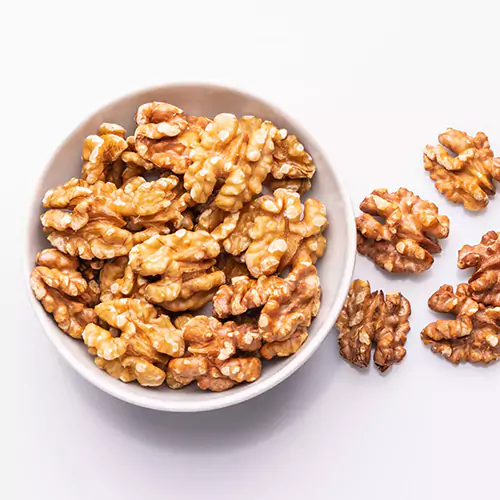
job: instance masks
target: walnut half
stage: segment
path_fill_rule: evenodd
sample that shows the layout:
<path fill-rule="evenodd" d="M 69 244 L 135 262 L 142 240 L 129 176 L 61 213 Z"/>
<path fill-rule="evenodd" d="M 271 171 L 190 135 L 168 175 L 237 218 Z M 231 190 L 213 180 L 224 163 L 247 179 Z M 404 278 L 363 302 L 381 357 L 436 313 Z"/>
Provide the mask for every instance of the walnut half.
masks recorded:
<path fill-rule="evenodd" d="M 371 292 L 369 282 L 357 279 L 352 282 L 348 296 L 336 323 L 339 334 L 338 340 L 340 347 L 340 354 L 349 362 L 360 367 L 367 367 L 370 362 L 372 344 L 375 344 L 374 362 L 381 372 L 386 371 L 392 365 L 401 361 L 407 353 L 404 347 L 406 340 L 406 335 L 410 329 L 408 319 L 411 313 L 410 302 L 401 293 L 387 293 L 385 299 L 382 291 Z"/>

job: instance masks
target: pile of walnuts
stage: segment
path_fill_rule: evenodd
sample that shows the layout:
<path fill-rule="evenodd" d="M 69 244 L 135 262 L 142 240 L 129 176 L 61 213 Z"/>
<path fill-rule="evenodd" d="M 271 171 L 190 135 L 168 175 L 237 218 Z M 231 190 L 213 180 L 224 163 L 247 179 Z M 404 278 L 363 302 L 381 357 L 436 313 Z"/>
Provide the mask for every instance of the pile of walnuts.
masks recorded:
<path fill-rule="evenodd" d="M 465 245 L 459 252 L 458 268 L 476 268 L 469 282 L 458 285 L 455 292 L 451 285 L 444 285 L 429 298 L 428 305 L 434 311 L 454 315 L 455 319 L 440 319 L 426 326 L 421 333 L 423 343 L 431 346 L 432 351 L 455 363 L 463 361 L 487 364 L 500 358 L 500 233 L 489 231 L 476 246 Z M 372 260 L 379 268 L 392 273 L 420 273 L 429 269 L 434 261 L 433 254 L 442 252 L 439 241 L 449 235 L 449 218 L 439 214 L 436 204 L 423 200 L 403 187 L 392 194 L 385 189 L 376 189 L 361 202 L 360 210 L 364 213 L 356 218 L 358 252 Z M 382 372 L 406 355 L 404 345 L 409 328 L 410 303 L 399 293 L 388 293 L 385 298 L 382 291 L 371 292 L 369 282 L 355 279 L 336 324 L 339 334 L 340 354 L 349 362 L 360 367 L 367 367 L 370 361 L 372 343 L 375 347 L 374 361 Z M 439 136 L 439 145 L 425 147 L 424 166 L 436 184 L 436 188 L 452 202 L 463 204 L 464 208 L 471 211 L 483 210 L 496 190 L 495 181 L 500 181 L 500 158 L 495 158 L 486 135 L 480 131 L 473 138 L 460 130 L 448 129 Z"/>
<path fill-rule="evenodd" d="M 300 196 L 310 188 L 316 165 L 297 138 L 267 121 L 251 116 L 238 117 L 224 113 L 212 118 L 185 115 L 181 109 L 161 101 L 140 105 L 136 117 L 137 127 L 130 137 L 120 125 L 105 123 L 82 143 L 82 175 L 48 191 L 43 199 L 42 226 L 52 247 L 39 253 L 31 278 L 32 290 L 62 331 L 77 339 L 83 339 L 97 366 L 122 382 L 138 381 L 142 386 L 158 386 L 164 383 L 175 390 L 194 382 L 203 390 L 223 391 L 239 383 L 255 381 L 261 374 L 261 360 L 293 355 L 306 340 L 309 327 L 320 306 L 321 291 L 315 263 L 325 252 L 326 240 L 323 233 L 328 224 L 324 204 L 311 198 L 302 203 Z M 193 314 L 213 300 L 214 317 Z"/>

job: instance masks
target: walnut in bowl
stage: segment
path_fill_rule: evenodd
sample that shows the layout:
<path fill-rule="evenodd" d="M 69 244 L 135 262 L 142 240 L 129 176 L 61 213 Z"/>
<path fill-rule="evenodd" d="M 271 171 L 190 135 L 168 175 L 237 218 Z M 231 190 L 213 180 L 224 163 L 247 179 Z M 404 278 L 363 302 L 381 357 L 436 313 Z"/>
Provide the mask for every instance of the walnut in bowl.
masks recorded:
<path fill-rule="evenodd" d="M 252 96 L 222 87 L 192 84 L 162 86 L 129 95 L 94 113 L 67 138 L 43 172 L 34 195 L 27 236 L 26 261 L 30 271 L 36 259 L 36 268 L 32 275 L 33 305 L 47 335 L 68 362 L 85 378 L 104 391 L 127 402 L 163 411 L 204 411 L 243 402 L 275 386 L 302 365 L 321 344 L 338 315 L 349 286 L 355 255 L 355 229 L 349 200 L 336 172 L 309 135 L 279 110 Z M 210 303 L 215 293 L 222 295 L 243 277 L 255 292 L 263 278 L 274 291 L 264 304 L 252 305 L 242 316 L 232 317 L 232 309 L 213 319 L 182 314 Z M 322 287 L 321 308 L 319 304 L 318 275 Z M 228 305 L 216 300 L 215 311 Z M 324 249 L 323 233 L 331 242 Z M 330 222 L 326 229 L 325 208 Z M 42 197 L 47 210 L 41 212 Z"/>

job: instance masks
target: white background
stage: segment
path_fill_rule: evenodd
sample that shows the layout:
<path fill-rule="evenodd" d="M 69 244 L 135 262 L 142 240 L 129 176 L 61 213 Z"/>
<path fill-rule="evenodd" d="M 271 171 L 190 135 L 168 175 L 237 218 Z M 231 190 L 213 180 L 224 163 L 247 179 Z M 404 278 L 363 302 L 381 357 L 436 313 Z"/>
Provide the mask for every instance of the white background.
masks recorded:
<path fill-rule="evenodd" d="M 500 155 L 500 82 L 497 1 L 262 1 L 166 1 L 160 2 L 2 2 L 0 38 L 2 59 L 1 94 L 1 162 L 0 205 L 3 222 L 1 253 L 2 372 L 0 497 L 28 500 L 180 498 L 237 499 L 274 498 L 343 499 L 420 499 L 497 497 L 500 397 L 500 365 L 455 367 L 432 353 L 420 341 L 419 332 L 432 318 L 425 301 L 440 284 L 465 281 L 469 273 L 456 269 L 456 253 L 462 244 L 475 243 L 486 230 L 498 228 L 499 198 L 482 213 L 474 216 L 440 197 L 422 167 L 422 149 L 448 126 L 485 132 Z M 361 373 L 339 358 L 335 335 L 331 334 L 314 357 L 297 373 L 273 391 L 240 406 L 216 412 L 191 415 L 164 414 L 133 407 L 96 390 L 67 367 L 43 334 L 26 300 L 26 273 L 20 261 L 26 201 L 39 172 L 61 140 L 90 112 L 128 91 L 164 82 L 192 80 L 219 82 L 245 89 L 277 104 L 308 127 L 342 173 L 355 205 L 375 187 L 406 187 L 433 201 L 451 218 L 451 235 L 431 271 L 421 276 L 393 278 L 359 257 L 355 275 L 370 280 L 375 288 L 401 290 L 413 303 L 412 327 L 405 361 L 382 377 L 373 368 Z"/>

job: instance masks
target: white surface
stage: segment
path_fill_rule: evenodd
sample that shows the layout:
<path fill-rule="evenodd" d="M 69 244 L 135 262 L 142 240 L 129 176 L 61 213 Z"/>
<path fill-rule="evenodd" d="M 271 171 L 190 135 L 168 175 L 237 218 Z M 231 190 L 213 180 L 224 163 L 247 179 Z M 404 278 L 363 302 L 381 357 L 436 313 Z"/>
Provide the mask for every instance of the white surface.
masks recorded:
<path fill-rule="evenodd" d="M 356 256 L 356 230 L 350 201 L 345 187 L 339 179 L 338 173 L 306 130 L 280 110 L 251 95 L 219 86 L 202 84 L 180 85 L 173 84 L 144 89 L 112 102 L 85 119 L 60 146 L 41 174 L 30 203 L 26 241 L 24 245 L 26 268 L 30 269 L 37 253 L 47 247 L 47 239 L 40 226 L 41 201 L 48 190 L 64 183 L 70 178 L 81 175 L 81 145 L 87 135 L 94 134 L 102 122 L 118 123 L 130 132 L 135 128 L 134 116 L 139 106 L 155 100 L 174 103 L 191 116 L 215 116 L 222 111 L 241 116 L 252 114 L 270 120 L 278 127 L 298 135 L 307 150 L 314 158 L 317 169 L 315 182 L 307 195 L 323 200 L 328 214 L 333 219 L 325 232 L 326 238 L 336 241 L 337 245 L 328 245 L 318 268 L 322 283 L 321 309 L 308 331 L 309 337 L 298 353 L 285 359 L 264 363 L 260 378 L 252 384 L 240 384 L 229 391 L 218 393 L 197 390 L 195 384 L 181 391 L 170 391 L 166 385 L 156 390 L 146 390 L 137 384 L 125 384 L 96 368 L 86 346 L 61 333 L 54 321 L 31 293 L 30 300 L 48 337 L 64 358 L 87 380 L 100 389 L 124 401 L 147 408 L 168 411 L 193 412 L 224 408 L 253 398 L 272 388 L 290 376 L 308 360 L 327 336 L 341 309 L 350 284 Z"/>
<path fill-rule="evenodd" d="M 81 500 L 98 497 L 129 499 L 164 497 L 235 499 L 273 498 L 350 499 L 495 498 L 499 439 L 496 423 L 500 408 L 500 367 L 453 366 L 430 352 L 419 340 L 419 330 L 433 318 L 426 308 L 427 297 L 443 282 L 457 283 L 469 274 L 455 268 L 456 252 L 463 243 L 476 242 L 487 229 L 498 229 L 499 199 L 493 200 L 485 213 L 470 216 L 442 199 L 422 169 L 422 148 L 447 126 L 485 131 L 500 154 L 498 35 L 499 2 L 379 1 L 308 2 L 110 2 L 9 4 L 3 7 L 0 37 L 4 75 L 1 81 L 2 177 L 0 201 L 3 216 L 1 309 L 2 317 L 2 455 L 8 466 L 2 468 L 1 497 L 19 499 Z M 248 89 L 285 109 L 306 126 L 336 163 L 344 166 L 346 182 L 356 203 L 376 186 L 396 188 L 402 185 L 436 202 L 452 220 L 452 233 L 432 270 L 421 277 L 390 279 L 360 257 L 356 275 L 370 279 L 375 287 L 399 289 L 412 300 L 413 312 L 407 359 L 384 377 L 373 369 L 361 374 L 339 358 L 333 334 L 303 368 L 279 387 L 250 402 L 228 410 L 196 415 L 170 415 L 136 408 L 113 399 L 90 386 L 64 363 L 44 335 L 28 305 L 18 248 L 26 190 L 57 145 L 91 110 L 130 90 L 174 79 L 218 81 Z"/>

